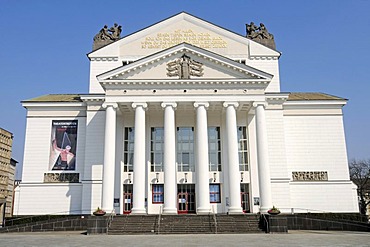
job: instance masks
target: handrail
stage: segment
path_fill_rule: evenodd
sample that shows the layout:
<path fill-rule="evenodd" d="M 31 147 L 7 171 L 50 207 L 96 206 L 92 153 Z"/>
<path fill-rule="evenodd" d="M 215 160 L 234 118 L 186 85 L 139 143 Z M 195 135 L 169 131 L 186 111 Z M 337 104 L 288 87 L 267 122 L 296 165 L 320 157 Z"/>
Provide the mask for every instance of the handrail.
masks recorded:
<path fill-rule="evenodd" d="M 269 224 L 265 214 L 261 214 L 266 223 L 266 233 L 267 233 L 271 232 L 269 230 Z"/>
<path fill-rule="evenodd" d="M 367 216 L 362 215 L 358 213 L 357 214 L 355 219 L 352 218 L 354 217 L 350 217 L 352 213 L 339 213 L 335 213 L 327 211 L 315 209 L 301 208 L 279 208 L 280 211 L 282 211 L 282 214 L 292 214 L 290 215 L 297 214 L 302 214 L 311 215 L 311 216 L 315 214 L 320 215 L 332 214 L 337 216 L 337 218 L 335 219 L 348 220 L 355 221 L 364 223 L 369 221 L 369 217 Z M 356 214 L 356 213 L 354 213 L 352 214 Z"/>
<path fill-rule="evenodd" d="M 33 215 L 31 216 L 19 217 L 11 219 L 5 219 L 5 226 L 13 226 L 14 224 L 14 222 L 26 220 L 30 220 L 29 224 L 30 223 L 34 222 L 33 219 L 38 218 L 47 217 L 47 218 L 43 220 L 49 220 L 54 217 L 57 218 L 59 217 L 57 216 L 84 216 L 89 215 L 91 214 L 81 213 L 83 212 L 90 211 L 90 209 L 85 209 L 83 210 L 77 210 L 61 211 L 47 214 Z M 38 221 L 40 220 L 36 220 L 34 221 Z"/>
<path fill-rule="evenodd" d="M 162 206 L 160 206 L 159 214 L 158 219 L 157 226 L 158 224 L 157 233 L 159 236 L 160 232 L 160 226 L 162 211 Z"/>
<path fill-rule="evenodd" d="M 110 227 L 113 220 L 113 218 L 115 215 L 115 209 L 113 209 L 110 214 L 107 222 L 107 233 L 108 235 L 109 227 Z"/>
<path fill-rule="evenodd" d="M 217 234 L 217 221 L 216 216 L 214 211 L 214 207 L 212 204 L 212 212 L 215 228 L 215 234 Z"/>

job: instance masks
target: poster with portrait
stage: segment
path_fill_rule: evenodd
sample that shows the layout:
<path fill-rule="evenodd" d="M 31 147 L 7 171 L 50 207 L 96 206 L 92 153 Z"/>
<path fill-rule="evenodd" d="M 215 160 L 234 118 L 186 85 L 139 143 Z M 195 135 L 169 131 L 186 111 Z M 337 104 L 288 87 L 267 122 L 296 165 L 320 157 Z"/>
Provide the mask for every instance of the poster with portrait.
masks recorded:
<path fill-rule="evenodd" d="M 49 170 L 75 170 L 76 153 L 77 139 L 77 134 L 78 120 L 72 120 L 68 121 L 64 120 L 53 120 L 52 123 L 51 139 L 51 143 L 49 165 Z"/>

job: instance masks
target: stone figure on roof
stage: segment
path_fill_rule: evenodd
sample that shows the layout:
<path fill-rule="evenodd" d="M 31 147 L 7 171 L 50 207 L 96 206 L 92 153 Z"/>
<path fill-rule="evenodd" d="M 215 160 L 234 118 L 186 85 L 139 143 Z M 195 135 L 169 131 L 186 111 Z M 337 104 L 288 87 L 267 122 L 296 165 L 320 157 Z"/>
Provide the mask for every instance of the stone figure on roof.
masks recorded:
<path fill-rule="evenodd" d="M 259 32 L 260 35 L 262 39 L 274 39 L 273 35 L 269 33 L 267 29 L 263 23 L 260 23 Z"/>
<path fill-rule="evenodd" d="M 120 35 L 122 31 L 122 27 L 116 23 L 113 24 L 115 25 L 108 30 L 111 32 L 111 36 L 113 40 L 118 40 L 120 37 Z"/>
<path fill-rule="evenodd" d="M 254 23 L 254 22 L 249 23 L 251 24 L 246 24 L 246 37 L 257 42 L 273 49 L 276 49 L 275 45 L 274 36 L 270 33 L 268 31 L 266 27 L 263 23 L 260 23 L 260 25 L 258 28 Z"/>
<path fill-rule="evenodd" d="M 254 23 L 254 22 L 249 23 L 251 24 L 246 24 L 247 38 L 254 39 L 274 39 L 273 35 L 269 33 L 267 29 L 263 23 L 260 23 L 260 27 L 257 27 Z"/>
<path fill-rule="evenodd" d="M 93 46 L 93 50 L 95 50 L 101 47 L 118 40 L 120 39 L 120 35 L 122 31 L 122 27 L 116 23 L 114 23 L 114 26 L 108 29 L 108 26 L 106 25 L 100 30 L 98 34 L 95 35 L 93 39 L 94 43 Z"/>
<path fill-rule="evenodd" d="M 251 24 L 246 24 L 247 33 L 247 37 L 252 39 L 257 37 L 258 36 L 257 29 L 258 31 L 258 27 L 254 24 L 254 22 L 249 23 Z"/>

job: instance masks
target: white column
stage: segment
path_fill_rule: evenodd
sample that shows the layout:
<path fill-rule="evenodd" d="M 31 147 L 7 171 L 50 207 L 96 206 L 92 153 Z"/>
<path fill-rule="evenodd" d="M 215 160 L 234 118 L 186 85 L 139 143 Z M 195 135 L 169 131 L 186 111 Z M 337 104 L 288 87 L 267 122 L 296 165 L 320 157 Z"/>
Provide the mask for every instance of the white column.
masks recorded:
<path fill-rule="evenodd" d="M 177 194 L 176 187 L 177 189 L 176 174 L 176 144 L 175 139 L 176 135 L 175 126 L 175 109 L 177 104 L 173 102 L 161 103 L 161 105 L 164 109 L 164 157 L 163 161 L 164 165 L 164 203 L 163 214 L 177 214 Z"/>
<path fill-rule="evenodd" d="M 145 109 L 148 105 L 145 103 L 133 103 L 132 106 L 135 110 L 135 121 L 134 150 L 133 173 L 133 203 L 132 214 L 146 214 L 145 203 L 145 141 Z"/>
<path fill-rule="evenodd" d="M 265 102 L 254 102 L 253 105 L 256 109 L 255 111 L 256 121 L 256 127 L 257 149 L 258 172 L 259 182 L 260 204 L 260 209 L 262 213 L 266 213 L 272 206 L 271 188 L 270 175 L 270 170 L 268 156 L 268 146 L 266 129 L 265 110 Z"/>
<path fill-rule="evenodd" d="M 103 175 L 102 188 L 102 203 L 101 208 L 110 214 L 114 208 L 114 189 L 115 167 L 115 161 L 116 123 L 116 110 L 118 107 L 117 103 L 107 103 L 107 102 L 103 104 L 103 108 L 106 108 L 105 134 L 104 147 Z"/>
<path fill-rule="evenodd" d="M 236 108 L 240 105 L 236 102 L 224 102 L 223 106 L 226 108 L 226 127 L 228 148 L 228 152 L 229 184 L 229 208 L 228 210 L 229 214 L 241 214 L 242 212 L 240 192 L 240 183 L 239 160 L 237 134 Z"/>
<path fill-rule="evenodd" d="M 208 133 L 207 116 L 207 112 L 206 108 L 209 107 L 209 103 L 205 102 L 195 102 L 194 106 L 196 109 L 196 142 L 197 156 L 196 168 L 198 192 L 197 201 L 197 214 L 207 214 L 211 212 L 210 207 L 209 184 L 209 172 L 208 165 L 209 167 L 208 144 Z"/>

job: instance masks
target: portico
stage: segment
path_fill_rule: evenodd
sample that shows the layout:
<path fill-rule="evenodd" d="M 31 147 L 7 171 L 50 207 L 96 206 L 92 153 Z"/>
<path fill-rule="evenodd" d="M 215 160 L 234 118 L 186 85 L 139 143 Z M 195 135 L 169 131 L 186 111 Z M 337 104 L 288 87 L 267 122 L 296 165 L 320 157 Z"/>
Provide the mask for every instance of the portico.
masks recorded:
<path fill-rule="evenodd" d="M 105 104 L 111 106 L 106 108 L 106 120 L 107 126 L 113 122 L 122 128 L 128 128 L 128 125 L 135 130 L 134 135 L 133 170 L 122 171 L 121 184 L 133 184 L 132 203 L 131 214 L 146 214 L 152 190 L 147 190 L 153 185 L 163 185 L 163 201 L 159 209 L 164 214 L 177 214 L 179 205 L 177 184 L 194 184 L 196 198 L 195 202 L 197 214 L 207 214 L 214 210 L 215 204 L 210 202 L 210 184 L 217 184 L 222 197 L 228 200 L 228 205 L 223 206 L 229 214 L 239 214 L 244 212 L 241 206 L 241 176 L 248 177 L 244 182 L 251 181 L 249 171 L 240 171 L 240 150 L 237 130 L 239 126 L 246 126 L 245 130 L 250 129 L 246 125 L 246 119 L 250 118 L 254 119 L 256 114 L 263 115 L 256 123 L 257 137 L 262 132 L 261 128 L 265 128 L 264 112 L 259 112 L 251 101 L 235 102 L 237 101 L 189 102 L 165 102 L 115 103 Z M 271 193 L 269 189 L 269 174 L 263 174 L 265 180 L 260 179 L 259 192 L 265 196 L 261 198 L 261 208 L 271 208 Z M 154 126 L 163 129 L 163 136 L 157 136 L 163 140 L 163 147 L 154 151 L 162 153 L 162 159 L 157 158 L 153 161 L 153 135 L 150 133 Z M 216 127 L 221 137 L 219 146 L 216 155 L 211 156 L 208 134 L 210 127 Z M 186 144 L 193 146 L 182 154 L 178 146 L 182 145 L 180 140 L 186 137 L 176 134 L 183 128 L 191 129 L 192 141 Z M 103 189 L 115 183 L 113 173 L 107 169 L 102 173 L 109 178 L 103 180 Z M 122 114 L 123 119 L 127 118 L 131 120 L 130 124 L 118 123 L 115 115 L 118 110 Z M 107 206 L 106 210 L 113 208 L 113 200 L 107 199 L 103 192 L 102 204 Z M 263 149 L 267 144 L 262 141 L 257 142 L 256 150 Z M 106 141 L 111 134 L 111 127 L 105 131 Z M 115 157 L 114 148 L 109 148 L 109 157 Z M 161 163 L 159 167 L 152 169 L 155 162 Z M 105 159 L 104 166 L 109 167 L 109 159 Z M 184 113 L 188 119 L 182 122 Z M 181 155 L 186 155 L 186 160 L 182 160 Z M 219 167 L 213 169 L 212 164 Z M 152 118 L 156 119 L 151 125 Z M 125 144 L 121 144 L 126 151 Z M 248 140 L 252 143 L 256 140 Z M 110 178 L 107 172 L 111 172 Z M 128 180 L 129 174 L 132 179 Z M 112 107 L 118 105 L 117 109 Z M 211 149 L 214 150 L 214 144 Z"/>

